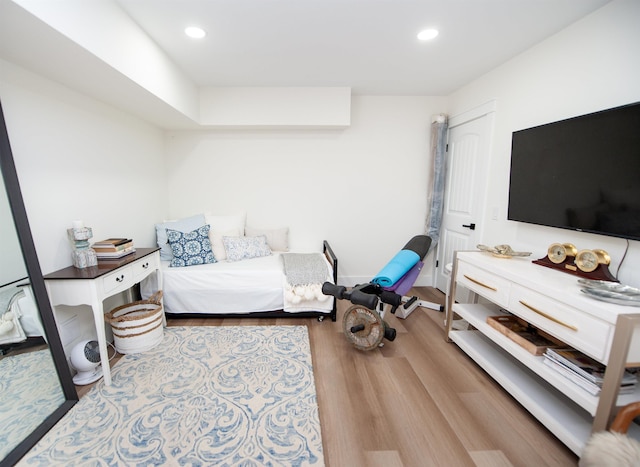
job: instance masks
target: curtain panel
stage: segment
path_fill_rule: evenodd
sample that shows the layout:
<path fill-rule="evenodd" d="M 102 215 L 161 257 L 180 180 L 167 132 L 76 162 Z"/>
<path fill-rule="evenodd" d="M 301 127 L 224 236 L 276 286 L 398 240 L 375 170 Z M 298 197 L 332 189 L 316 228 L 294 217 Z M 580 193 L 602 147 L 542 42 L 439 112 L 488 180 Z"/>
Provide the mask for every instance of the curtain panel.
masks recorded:
<path fill-rule="evenodd" d="M 433 161 L 430 180 L 428 184 L 430 190 L 427 194 L 427 210 L 425 228 L 425 234 L 429 236 L 432 240 L 431 247 L 433 249 L 439 241 L 443 212 L 446 169 L 446 143 L 448 124 L 448 119 L 446 115 L 441 114 L 434 117 L 431 126 L 431 135 L 430 156 Z"/>

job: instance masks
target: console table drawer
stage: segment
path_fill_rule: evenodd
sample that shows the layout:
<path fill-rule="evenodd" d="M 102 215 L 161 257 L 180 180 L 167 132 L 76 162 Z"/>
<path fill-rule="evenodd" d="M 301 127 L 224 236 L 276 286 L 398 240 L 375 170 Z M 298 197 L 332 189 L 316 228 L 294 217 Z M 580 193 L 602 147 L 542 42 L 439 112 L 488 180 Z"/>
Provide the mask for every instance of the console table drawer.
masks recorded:
<path fill-rule="evenodd" d="M 132 266 L 127 266 L 118 269 L 110 274 L 105 275 L 102 279 L 102 286 L 105 294 L 109 294 L 119 288 L 125 290 L 133 285 L 133 277 L 134 275 Z"/>
<path fill-rule="evenodd" d="M 572 307 L 560 303 L 551 298 L 530 289 L 516 285 L 512 289 L 509 310 L 533 325 L 551 334 L 571 346 L 579 349 L 599 361 L 606 363 L 607 353 L 614 331 L 614 326 Z"/>
<path fill-rule="evenodd" d="M 137 261 L 131 265 L 133 271 L 134 279 L 136 283 L 143 279 L 151 272 L 160 268 L 158 255 L 149 255 Z"/>
<path fill-rule="evenodd" d="M 490 272 L 467 263 L 463 262 L 458 262 L 457 280 L 458 284 L 486 298 L 496 304 L 503 307 L 508 307 L 509 293 L 511 286 L 511 282 Z"/>

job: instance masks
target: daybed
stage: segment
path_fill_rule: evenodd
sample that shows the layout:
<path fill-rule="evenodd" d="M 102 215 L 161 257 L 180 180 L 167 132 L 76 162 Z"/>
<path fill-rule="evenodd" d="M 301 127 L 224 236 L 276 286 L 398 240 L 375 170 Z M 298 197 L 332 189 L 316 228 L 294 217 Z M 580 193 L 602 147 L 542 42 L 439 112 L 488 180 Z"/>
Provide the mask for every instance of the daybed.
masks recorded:
<path fill-rule="evenodd" d="M 323 242 L 322 253 L 294 253 L 289 251 L 288 229 L 256 229 L 244 225 L 244 215 L 228 216 L 200 215 L 176 221 L 171 221 L 156 225 L 157 242 L 161 250 L 163 300 L 165 311 L 169 317 L 287 316 L 329 318 L 336 320 L 335 298 L 322 294 L 321 286 L 324 281 L 337 282 L 337 259 L 327 241 Z M 182 254 L 188 242 L 198 241 L 205 251 L 193 260 L 187 255 Z M 145 299 L 153 294 L 156 283 L 153 274 L 141 283 L 141 295 Z M 210 255 L 206 253 L 207 240 L 211 247 Z"/>

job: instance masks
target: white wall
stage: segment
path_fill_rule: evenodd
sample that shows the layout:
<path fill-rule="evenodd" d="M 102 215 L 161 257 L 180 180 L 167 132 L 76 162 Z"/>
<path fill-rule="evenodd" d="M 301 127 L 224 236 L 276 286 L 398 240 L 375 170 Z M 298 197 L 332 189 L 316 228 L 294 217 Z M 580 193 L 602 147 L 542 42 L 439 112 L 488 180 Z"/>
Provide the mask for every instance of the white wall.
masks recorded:
<path fill-rule="evenodd" d="M 321 128 L 337 129 L 349 126 L 351 115 L 351 88 L 347 87 L 201 87 L 200 92 L 200 125 L 205 128 L 216 129 L 317 129 Z"/>
<path fill-rule="evenodd" d="M 461 89 L 450 97 L 451 114 L 455 115 L 492 99 L 497 101 L 492 160 L 488 181 L 488 206 L 498 206 L 500 214 L 498 221 L 490 220 L 491 210 L 487 210 L 483 243 L 491 245 L 509 243 L 517 250 L 532 251 L 536 257 L 543 257 L 549 244 L 556 242 L 572 242 L 579 248 L 604 248 L 612 257 L 612 273 L 616 272 L 626 248 L 626 241 L 621 239 L 506 221 L 511 137 L 512 131 L 625 104 L 640 101 L 640 62 L 638 58 L 640 39 L 640 2 L 633 0 L 616 0 L 599 10 Z M 631 241 L 629 253 L 620 270 L 620 280 L 625 283 L 640 286 L 640 242 Z M 607 163 L 607 155 L 603 154 L 603 163 Z"/>
<path fill-rule="evenodd" d="M 15 226 L 12 222 L 6 221 L 12 218 L 9 202 L 4 183 L 0 177 L 0 257 L 2 260 L 2 266 L 0 269 L 0 286 L 10 283 L 28 276 Z"/>
<path fill-rule="evenodd" d="M 86 225 L 93 228 L 94 240 L 115 236 L 129 236 L 139 246 L 155 246 L 154 223 L 166 217 L 167 205 L 165 170 L 163 163 L 164 136 L 162 131 L 126 114 L 6 62 L 0 61 L 0 93 L 13 154 L 30 225 L 41 268 L 44 274 L 71 265 L 71 246 L 65 233 L 75 219 L 83 219 Z M 61 337 L 66 348 L 82 338 L 95 338 L 92 315 L 88 307 L 75 307 L 57 314 Z M 104 302 L 107 310 L 124 302 L 120 296 Z"/>
<path fill-rule="evenodd" d="M 147 91 L 152 93 L 177 110 L 193 120 L 198 120 L 198 90 L 194 83 L 177 67 L 148 35 L 122 9 L 118 4 L 108 1 L 65 0 L 63 5 L 58 2 L 43 2 L 39 0 L 13 0 L 20 6 L 66 37 L 125 76 Z M 103 71 L 101 78 L 107 73 Z M 79 84 L 84 88 L 86 84 Z M 17 41 L 21 40 L 18 35 Z"/>
<path fill-rule="evenodd" d="M 93 228 L 94 240 L 110 236 L 130 236 L 140 246 L 152 246 L 154 242 L 153 224 L 165 216 L 167 202 L 163 164 L 164 140 L 162 131 L 130 116 L 3 61 L 0 76 L 0 90 L 10 141 L 33 236 L 43 273 L 47 273 L 70 265 L 71 247 L 65 235 L 73 220 L 80 219 Z"/>
<path fill-rule="evenodd" d="M 167 164 L 170 217 L 179 217 L 206 211 L 223 214 L 247 210 L 247 224 L 256 227 L 290 227 L 292 249 L 299 251 L 318 251 L 324 239 L 328 239 L 339 258 L 340 282 L 348 284 L 370 280 L 411 237 L 424 232 L 427 180 L 431 169 L 429 145 L 431 115 L 446 111 L 446 99 L 431 97 L 385 97 L 359 96 L 353 98 L 351 126 L 343 130 L 296 130 L 169 132 L 167 144 Z M 429 278 L 423 278 L 424 285 L 431 283 Z M 432 272 L 425 266 L 425 275 Z"/>

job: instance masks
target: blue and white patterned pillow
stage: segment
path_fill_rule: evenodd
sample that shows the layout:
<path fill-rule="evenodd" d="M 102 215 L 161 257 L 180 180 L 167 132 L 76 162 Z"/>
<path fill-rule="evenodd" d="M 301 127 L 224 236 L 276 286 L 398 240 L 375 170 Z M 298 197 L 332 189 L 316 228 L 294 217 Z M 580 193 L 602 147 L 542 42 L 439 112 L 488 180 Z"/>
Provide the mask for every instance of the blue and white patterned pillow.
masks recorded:
<path fill-rule="evenodd" d="M 233 261 L 268 256 L 272 254 L 270 247 L 268 246 L 266 236 L 263 235 L 255 237 L 233 237 L 223 236 L 223 242 L 227 255 L 227 261 Z"/>
<path fill-rule="evenodd" d="M 167 239 L 167 235 L 166 231 L 168 228 L 182 232 L 188 232 L 201 227 L 207 224 L 204 214 L 200 214 L 191 217 L 168 221 L 161 223 L 155 225 L 157 240 L 157 245 L 161 248 L 160 253 L 160 259 L 166 261 L 170 261 L 173 257 L 172 251 Z"/>
<path fill-rule="evenodd" d="M 170 267 L 180 267 L 203 264 L 214 263 L 216 262 L 211 246 L 210 240 L 208 235 L 210 227 L 209 225 L 205 225 L 190 232 L 184 233 L 176 230 L 166 229 L 167 234 L 167 238 L 172 250 L 173 256 Z"/>

